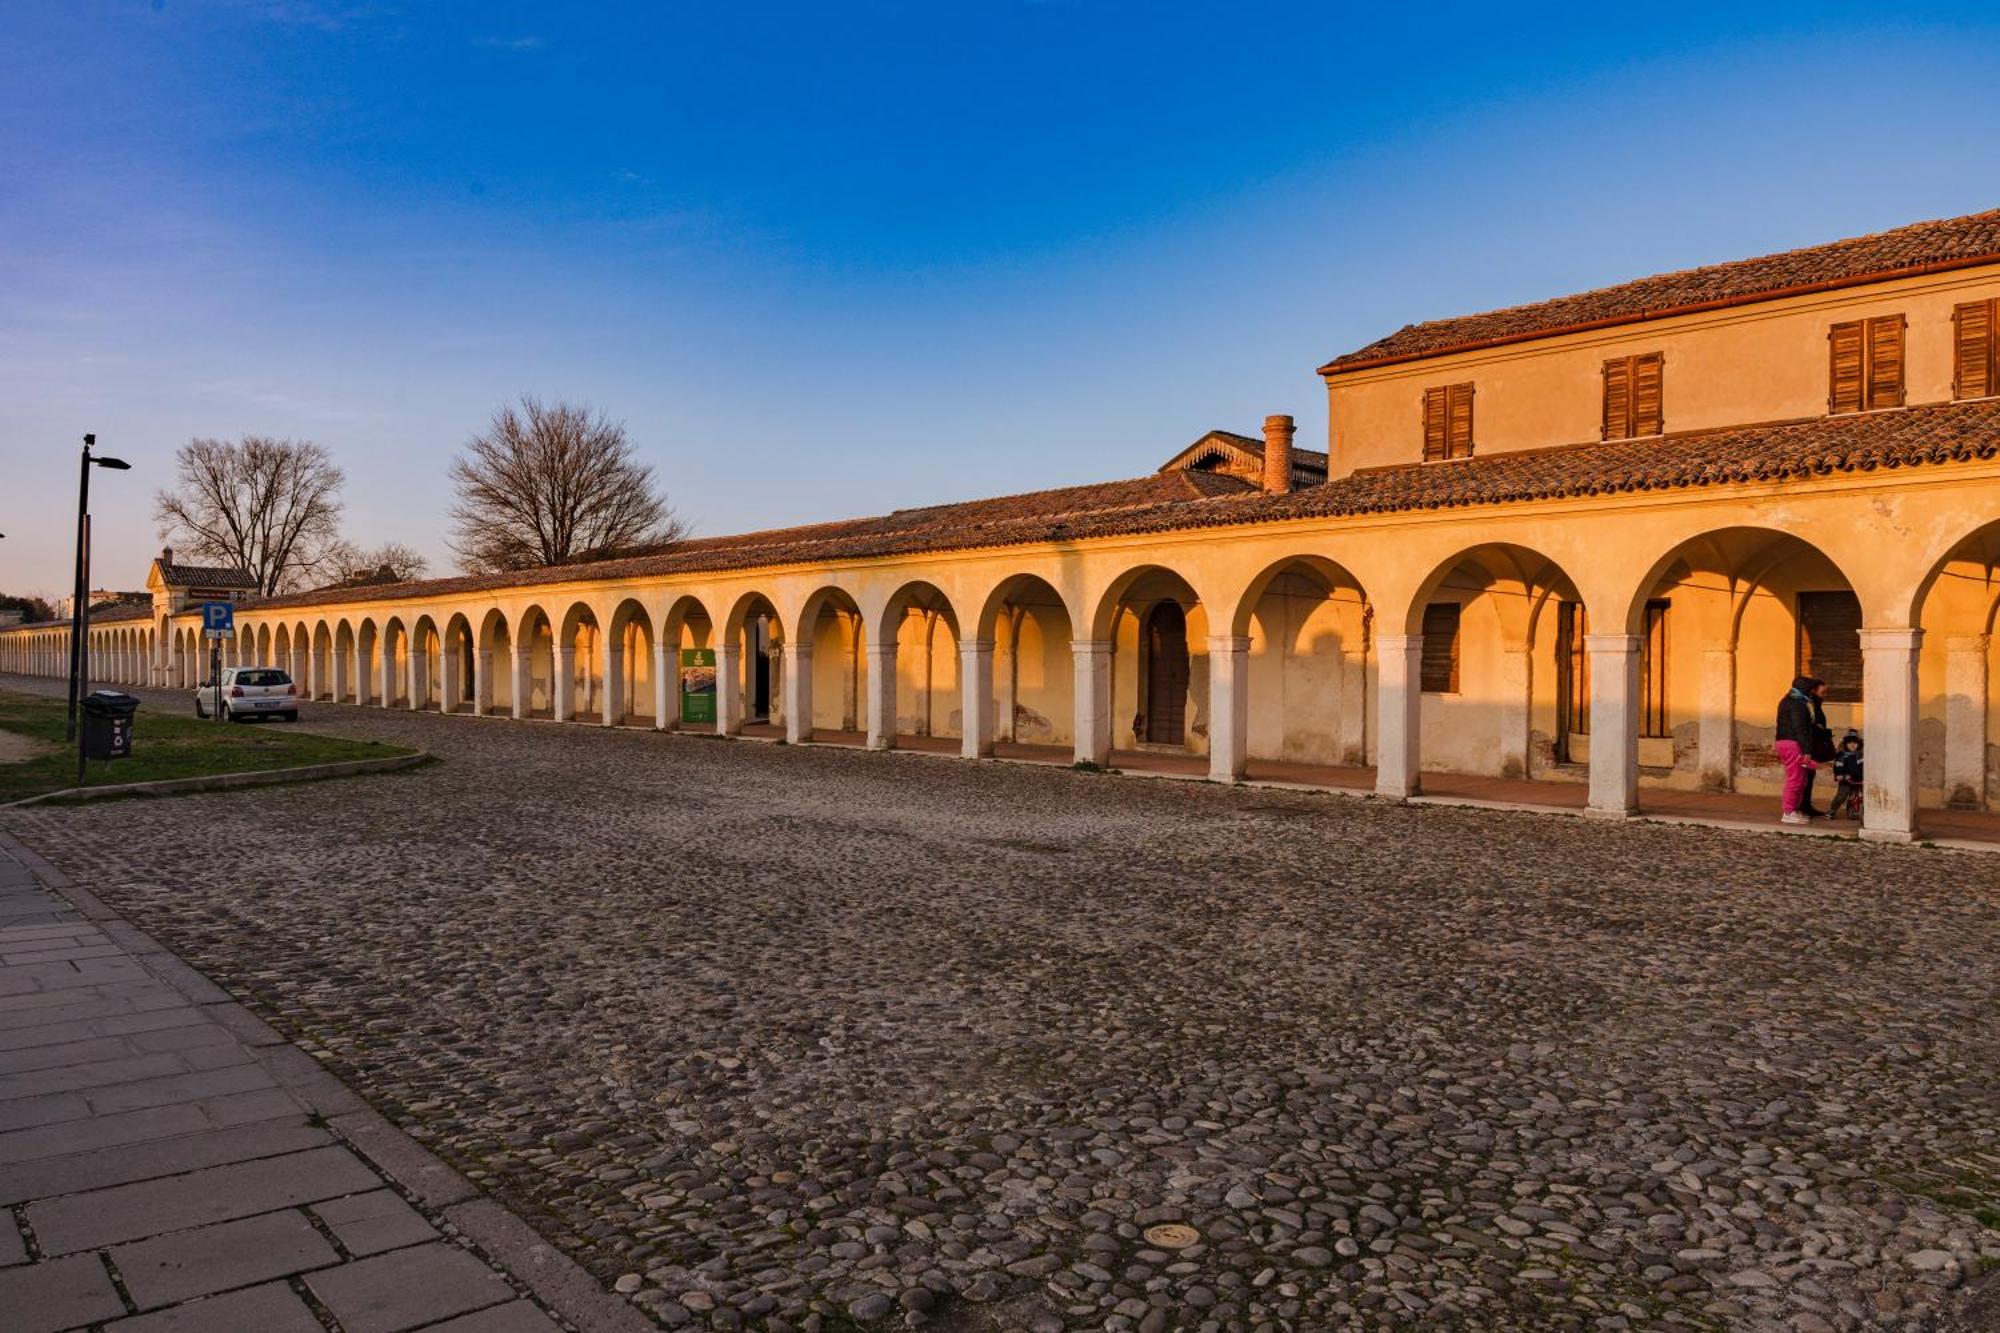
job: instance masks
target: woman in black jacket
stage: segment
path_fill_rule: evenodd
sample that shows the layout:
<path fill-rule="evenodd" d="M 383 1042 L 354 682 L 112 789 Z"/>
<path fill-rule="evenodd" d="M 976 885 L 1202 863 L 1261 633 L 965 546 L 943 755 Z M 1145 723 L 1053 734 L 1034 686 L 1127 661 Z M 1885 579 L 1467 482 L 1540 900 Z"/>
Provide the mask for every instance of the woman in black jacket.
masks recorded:
<path fill-rule="evenodd" d="M 1810 755 L 1816 726 L 1824 712 L 1816 713 L 1818 691 L 1824 684 L 1814 677 L 1798 676 L 1778 706 L 1774 750 L 1785 768 L 1781 820 L 1786 823 L 1809 823 L 1811 818 L 1802 809 L 1812 762 Z"/>
<path fill-rule="evenodd" d="M 1827 686 L 1824 681 L 1815 680 L 1813 687 L 1809 692 L 1813 715 L 1812 737 L 1805 751 L 1809 762 L 1805 773 L 1804 786 L 1798 809 L 1809 819 L 1833 817 L 1830 813 L 1817 809 L 1813 804 L 1813 793 L 1817 772 L 1821 765 L 1830 764 L 1837 756 L 1832 730 L 1828 725 L 1823 705 Z"/>

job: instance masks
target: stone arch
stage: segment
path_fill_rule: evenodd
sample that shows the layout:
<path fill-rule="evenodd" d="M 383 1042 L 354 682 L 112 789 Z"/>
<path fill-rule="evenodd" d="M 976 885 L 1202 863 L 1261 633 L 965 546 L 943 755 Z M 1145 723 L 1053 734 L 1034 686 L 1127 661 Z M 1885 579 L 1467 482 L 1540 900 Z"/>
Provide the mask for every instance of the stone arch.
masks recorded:
<path fill-rule="evenodd" d="M 453 620 L 466 627 L 468 637 L 464 641 L 473 659 L 452 674 L 462 683 L 469 673 L 472 679 L 471 706 L 475 715 L 502 714 L 518 717 L 524 716 L 524 697 L 517 668 L 520 658 L 513 628 L 504 612 L 495 606 L 480 617 L 476 631 L 472 631 L 469 617 L 462 613 Z"/>
<path fill-rule="evenodd" d="M 596 608 L 586 600 L 572 602 L 564 614 L 556 641 L 555 719 L 559 721 L 602 721 L 606 703 L 602 668 L 604 653 L 604 626 Z"/>
<path fill-rule="evenodd" d="M 383 707 L 410 706 L 411 672 L 413 666 L 409 631 L 401 615 L 392 614 L 385 617 L 381 626 L 379 648 L 380 666 L 377 675 L 377 702 Z"/>
<path fill-rule="evenodd" d="M 1936 555 L 1916 580 L 1909 606 L 1910 623 L 1919 630 L 1913 764 L 1919 805 L 1979 812 L 2000 807 L 2000 694 L 1992 686 L 2000 665 L 1994 630 L 2000 622 L 2000 519 L 1973 528 Z M 1872 724 L 1869 750 L 1875 750 Z M 1871 782 L 1876 761 L 1869 760 Z"/>
<path fill-rule="evenodd" d="M 721 722 L 715 685 L 719 678 L 719 663 L 690 662 L 683 674 L 682 656 L 688 650 L 715 652 L 719 637 L 707 606 L 695 594 L 679 594 L 669 604 L 660 624 L 660 642 L 665 679 L 660 693 L 664 703 L 657 726 L 696 729 L 718 728 Z M 692 697 L 684 697 L 684 687 L 692 691 Z"/>
<path fill-rule="evenodd" d="M 1214 717 L 1210 687 L 1210 603 L 1187 577 L 1163 564 L 1147 562 L 1125 569 L 1103 589 L 1091 614 L 1090 667 L 1078 667 L 1077 758 L 1102 764 L 1117 750 L 1208 754 Z"/>
<path fill-rule="evenodd" d="M 950 598 L 933 583 L 916 579 L 901 586 L 887 599 L 870 629 L 868 744 L 873 748 L 890 748 L 901 742 L 939 749 L 933 742 L 962 736 L 960 623 Z"/>
<path fill-rule="evenodd" d="M 556 718 L 556 625 L 545 609 L 537 602 L 523 609 L 516 621 L 514 650 L 516 655 L 516 717 L 551 719 Z"/>
<path fill-rule="evenodd" d="M 652 615 L 638 598 L 629 596 L 620 600 L 610 615 L 604 634 L 604 725 L 624 725 L 637 720 L 649 726 L 660 725 L 667 676 L 660 668 L 665 654 L 657 651 Z"/>
<path fill-rule="evenodd" d="M 814 590 L 801 604 L 786 646 L 785 709 L 787 739 L 796 744 L 814 740 L 853 740 L 865 727 L 868 703 L 867 627 L 857 596 L 843 586 L 828 583 Z"/>
<path fill-rule="evenodd" d="M 783 620 L 772 597 L 755 589 L 740 594 L 731 605 L 717 643 L 718 729 L 723 735 L 753 729 L 759 732 L 784 723 L 787 703 L 784 683 L 788 667 L 783 649 L 787 639 Z"/>
<path fill-rule="evenodd" d="M 1241 775 L 1252 760 L 1331 766 L 1363 766 L 1369 762 L 1372 605 L 1360 580 L 1343 564 L 1309 553 L 1275 559 L 1249 579 L 1226 613 L 1228 641 L 1211 648 L 1222 678 L 1236 694 L 1231 706 L 1243 720 L 1239 753 L 1229 757 L 1217 752 L 1211 775 L 1224 780 Z M 1241 662 L 1224 663 L 1221 653 L 1238 653 Z"/>
<path fill-rule="evenodd" d="M 372 615 L 362 615 L 355 628 L 354 662 L 352 674 L 353 703 L 365 706 L 375 701 L 380 673 L 376 663 L 381 648 L 383 636 L 381 627 Z"/>
<path fill-rule="evenodd" d="M 423 611 L 415 616 L 410 633 L 410 689 L 409 706 L 414 710 L 442 710 L 441 706 L 444 659 L 441 637 L 434 614 Z"/>
<path fill-rule="evenodd" d="M 1620 608 L 1618 628 L 1635 641 L 1635 759 L 1642 787 L 1757 793 L 1775 798 L 1783 782 L 1783 769 L 1772 749 L 1776 704 L 1800 670 L 1829 676 L 1828 721 L 1837 731 L 1858 723 L 1863 699 L 1858 631 L 1866 621 L 1860 592 L 1840 565 L 1816 543 L 1786 530 L 1752 525 L 1732 525 L 1695 533 L 1673 544 L 1650 563 Z M 1814 629 L 1844 641 L 1813 645 Z M 1851 632 L 1826 630 L 1836 619 L 1851 620 Z"/>

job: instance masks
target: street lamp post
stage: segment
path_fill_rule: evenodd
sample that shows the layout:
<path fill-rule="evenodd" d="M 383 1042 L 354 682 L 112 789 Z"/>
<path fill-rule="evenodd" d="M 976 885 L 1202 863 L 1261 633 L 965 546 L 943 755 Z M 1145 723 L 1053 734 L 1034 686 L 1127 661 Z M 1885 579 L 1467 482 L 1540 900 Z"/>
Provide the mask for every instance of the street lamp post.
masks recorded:
<path fill-rule="evenodd" d="M 83 779 L 83 749 L 79 738 L 79 707 L 85 691 L 88 671 L 87 634 L 90 530 L 88 504 L 90 470 L 93 465 L 116 470 L 129 470 L 129 464 L 117 458 L 92 456 L 96 436 L 86 433 L 84 437 L 80 465 L 78 525 L 71 627 L 69 699 L 66 739 L 79 741 L 79 786 Z"/>

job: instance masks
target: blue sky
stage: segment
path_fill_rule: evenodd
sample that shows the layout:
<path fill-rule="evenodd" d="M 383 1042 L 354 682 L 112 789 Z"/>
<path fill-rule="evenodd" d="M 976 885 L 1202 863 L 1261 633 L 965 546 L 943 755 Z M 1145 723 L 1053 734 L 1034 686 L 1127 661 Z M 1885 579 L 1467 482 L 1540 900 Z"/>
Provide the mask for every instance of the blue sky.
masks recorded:
<path fill-rule="evenodd" d="M 447 572 L 445 467 L 497 404 L 526 392 L 589 402 L 621 420 L 698 532 L 720 533 L 1142 473 L 1212 426 L 1252 431 L 1266 412 L 1293 412 L 1308 443 L 1326 430 L 1317 363 L 1403 324 L 2000 204 L 2000 13 L 1977 5 L 1400 6 L 989 2 L 556 5 L 401 0 L 12 0 L 0 10 L 0 532 L 0 591 L 57 591 L 67 585 L 75 444 L 86 429 L 136 470 L 98 478 L 98 581 L 136 586 L 156 542 L 150 501 L 185 438 L 253 432 L 315 438 L 346 468 L 349 535 L 414 544 Z"/>

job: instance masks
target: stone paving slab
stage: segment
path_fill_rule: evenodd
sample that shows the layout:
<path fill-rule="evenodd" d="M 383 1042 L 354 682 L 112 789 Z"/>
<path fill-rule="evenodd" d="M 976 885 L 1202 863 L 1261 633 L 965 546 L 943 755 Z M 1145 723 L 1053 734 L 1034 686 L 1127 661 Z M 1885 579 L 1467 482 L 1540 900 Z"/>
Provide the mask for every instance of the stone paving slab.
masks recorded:
<path fill-rule="evenodd" d="M 565 1284 L 583 1276 L 565 1258 L 512 1273 L 459 1227 L 410 1203 L 434 1195 L 455 1206 L 477 1201 L 475 1189 L 378 1116 L 311 1058 L 12 839 L 0 834 L 0 1062 L 0 1332 L 45 1333 L 107 1329 L 127 1333 L 348 1333 L 405 1328 L 492 1310 L 491 1333 L 566 1331 L 621 1333 L 644 1325 L 613 1320 Z M 310 1282 L 322 1282 L 354 1315 L 351 1324 L 319 1303 Z M 343 1136 L 329 1115 L 357 1131 Z"/>

